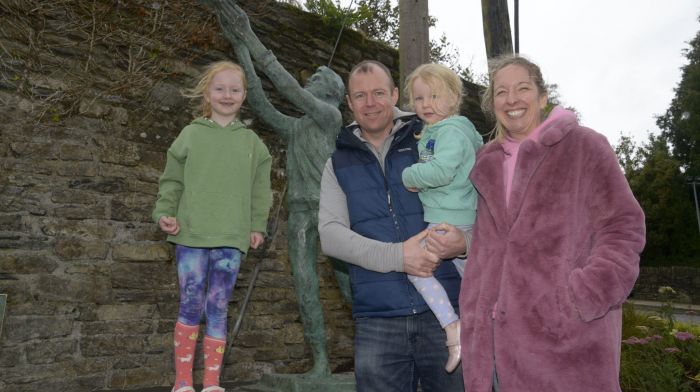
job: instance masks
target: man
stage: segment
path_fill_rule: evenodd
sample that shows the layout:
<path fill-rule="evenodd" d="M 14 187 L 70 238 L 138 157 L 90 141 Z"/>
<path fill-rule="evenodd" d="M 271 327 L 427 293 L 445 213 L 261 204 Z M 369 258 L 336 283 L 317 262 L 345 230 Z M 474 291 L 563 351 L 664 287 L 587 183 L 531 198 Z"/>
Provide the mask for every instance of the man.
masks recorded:
<path fill-rule="evenodd" d="M 407 278 L 407 274 L 426 276 L 433 274 L 439 279 L 455 307 L 459 289 L 460 279 L 452 263 L 439 263 L 440 259 L 464 252 L 466 240 L 454 227 L 448 227 L 444 236 L 427 236 L 421 203 L 416 193 L 407 191 L 401 181 L 401 171 L 417 161 L 416 139 L 412 135 L 424 126 L 413 114 L 399 111 L 395 106 L 398 99 L 398 91 L 387 68 L 379 62 L 368 60 L 355 65 L 349 75 L 347 101 L 356 121 L 342 130 L 336 143 L 336 150 L 326 165 L 322 176 L 319 217 L 319 232 L 324 253 L 347 262 L 350 271 L 355 325 L 355 372 L 358 391 L 416 391 L 419 383 L 424 391 L 463 391 L 461 369 L 449 375 L 443 367 L 448 355 L 444 332 L 433 314 Z M 428 237 L 427 251 L 420 243 Z"/>

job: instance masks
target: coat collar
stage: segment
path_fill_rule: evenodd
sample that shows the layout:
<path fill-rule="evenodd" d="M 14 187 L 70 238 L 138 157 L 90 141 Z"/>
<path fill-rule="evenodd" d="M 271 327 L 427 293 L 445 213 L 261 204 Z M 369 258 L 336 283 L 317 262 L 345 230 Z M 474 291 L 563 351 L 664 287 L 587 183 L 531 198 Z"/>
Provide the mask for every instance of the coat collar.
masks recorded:
<path fill-rule="evenodd" d="M 508 208 L 506 208 L 503 164 L 504 160 L 504 152 L 502 144 L 496 141 L 492 141 L 479 151 L 475 165 L 470 178 L 481 195 L 491 214 L 500 230 L 507 230 L 515 221 L 519 214 L 532 179 L 553 146 L 561 142 L 578 124 L 574 113 L 558 106 L 552 110 L 549 117 L 540 125 L 540 134 L 538 139 L 527 139 L 521 144 L 512 185 Z"/>

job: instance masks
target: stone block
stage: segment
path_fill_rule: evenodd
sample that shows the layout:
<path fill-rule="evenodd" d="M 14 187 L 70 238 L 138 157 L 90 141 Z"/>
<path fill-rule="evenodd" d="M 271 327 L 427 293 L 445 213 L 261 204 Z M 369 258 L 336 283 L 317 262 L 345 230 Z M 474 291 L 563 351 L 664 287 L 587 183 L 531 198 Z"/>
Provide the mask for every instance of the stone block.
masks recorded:
<path fill-rule="evenodd" d="M 26 224 L 23 220 L 23 215 L 15 213 L 16 214 L 4 215 L 0 215 L 0 230 L 2 231 L 9 232 L 13 231 L 18 232 L 27 232 Z"/>
<path fill-rule="evenodd" d="M 13 234 L 7 235 L 0 234 L 0 249 L 17 249 L 31 251 L 41 251 L 49 249 L 51 245 L 49 237 L 41 236 L 22 236 Z"/>
<path fill-rule="evenodd" d="M 17 316 L 29 316 L 33 317 L 40 316 L 63 317 L 71 319 L 74 317 L 77 312 L 77 307 L 73 304 L 56 303 L 36 301 L 32 297 L 30 292 L 27 293 L 27 297 L 23 299 L 17 300 L 20 297 L 24 295 L 24 294 L 17 295 L 16 293 L 9 290 L 8 300 L 10 300 L 12 315 Z M 22 283 L 27 286 L 29 284 Z"/>
<path fill-rule="evenodd" d="M 41 342 L 26 344 L 26 354 L 27 362 L 31 364 L 45 364 L 71 360 L 76 353 L 77 347 L 77 339 L 63 340 L 58 340 L 53 339 L 49 340 L 42 340 Z"/>
<path fill-rule="evenodd" d="M 85 336 L 80 339 L 80 352 L 85 357 L 91 357 L 112 356 L 117 357 L 126 354 L 135 354 L 142 353 L 144 347 L 143 336 L 135 335 L 109 335 L 105 336 Z"/>
<path fill-rule="evenodd" d="M 62 204 L 79 204 L 92 205 L 97 204 L 96 200 L 99 200 L 95 195 L 88 191 L 79 190 L 71 189 L 58 189 L 51 193 L 50 199 L 53 203 Z"/>
<path fill-rule="evenodd" d="M 115 359 L 106 357 L 95 357 L 85 358 L 81 356 L 74 359 L 73 363 L 75 370 L 78 374 L 99 374 L 104 376 L 113 366 Z"/>
<path fill-rule="evenodd" d="M 121 304 L 113 305 L 98 305 L 95 310 L 96 318 L 101 321 L 122 320 L 152 320 L 155 312 L 158 305 L 154 304 Z"/>
<path fill-rule="evenodd" d="M 284 337 L 280 335 L 278 330 L 272 331 L 259 331 L 242 331 L 239 335 L 237 341 L 237 346 L 242 347 L 280 347 L 285 343 Z"/>
<path fill-rule="evenodd" d="M 133 240 L 138 242 L 145 241 L 165 241 L 167 235 L 161 231 L 159 227 L 154 223 L 139 223 L 141 224 L 136 224 L 134 228 L 130 230 L 130 235 Z M 172 252 L 172 248 L 170 251 Z"/>
<path fill-rule="evenodd" d="M 118 230 L 125 230 L 117 226 L 114 222 L 97 220 L 72 220 L 49 218 L 40 220 L 40 228 L 42 233 L 46 235 L 58 237 L 89 239 L 108 241 L 114 238 Z"/>
<path fill-rule="evenodd" d="M 113 320 L 109 321 L 91 322 L 82 323 L 81 328 L 81 332 L 82 336 L 109 335 L 123 335 L 136 334 L 143 335 L 151 333 L 153 328 L 153 323 L 148 320 L 129 321 L 121 320 Z"/>
<path fill-rule="evenodd" d="M 151 217 L 155 200 L 155 196 L 140 194 L 129 193 L 116 195 L 112 200 L 111 207 L 111 220 L 122 221 L 152 222 Z"/>
<path fill-rule="evenodd" d="M 68 184 L 69 188 L 74 189 L 89 190 L 102 193 L 113 194 L 123 192 L 127 187 L 127 183 L 124 178 L 116 177 L 97 177 L 93 178 L 79 178 L 70 180 Z"/>
<path fill-rule="evenodd" d="M 14 367 L 25 361 L 23 356 L 24 350 L 23 346 L 0 346 L 0 368 L 9 367 Z"/>
<path fill-rule="evenodd" d="M 176 283 L 178 279 L 173 271 L 172 283 L 165 285 L 167 287 L 155 290 L 151 289 L 119 288 L 113 289 L 114 300 L 117 302 L 139 302 L 158 303 L 171 302 L 177 304 L 178 298 Z"/>
<path fill-rule="evenodd" d="M 27 275 L 31 274 L 52 273 L 57 267 L 57 262 L 53 260 L 53 257 L 44 254 L 40 254 L 33 252 L 23 252 L 20 250 L 17 251 L 9 252 L 0 252 L 0 271 L 7 273 Z"/>
<path fill-rule="evenodd" d="M 166 243 L 122 243 L 113 245 L 112 250 L 112 259 L 120 261 L 170 261 L 172 258 L 171 250 L 172 246 Z"/>
<path fill-rule="evenodd" d="M 170 333 L 158 335 L 152 335 L 147 337 L 145 342 L 144 353 L 149 354 L 159 354 L 168 351 L 172 354 L 172 340 L 173 342 L 172 331 Z M 171 323 L 171 330 L 173 325 L 175 325 Z M 162 357 L 160 360 L 162 363 Z"/>
<path fill-rule="evenodd" d="M 47 339 L 65 337 L 71 334 L 73 330 L 73 320 L 65 317 L 57 316 L 53 317 L 43 316 L 34 317 L 30 316 L 16 316 L 8 315 L 3 330 L 3 334 L 7 337 L 8 341 L 17 343 L 35 339 Z"/>
<path fill-rule="evenodd" d="M 60 145 L 58 151 L 58 155 L 61 160 L 68 161 L 91 161 L 93 158 L 93 154 L 88 145 L 80 144 L 65 143 Z"/>
<path fill-rule="evenodd" d="M 137 368 L 135 369 L 129 369 L 114 371 L 108 381 L 108 386 L 112 389 L 122 390 L 133 389 L 140 386 L 162 385 L 168 382 L 161 368 Z"/>
<path fill-rule="evenodd" d="M 42 301 L 68 302 L 79 303 L 105 303 L 109 302 L 111 295 L 111 286 L 108 277 L 96 275 L 84 275 L 76 274 L 68 277 L 62 277 L 51 275 L 40 275 L 34 289 L 34 294 L 36 299 Z"/>
<path fill-rule="evenodd" d="M 112 107 L 112 109 L 110 115 L 110 119 L 115 123 L 122 125 L 126 125 L 128 122 L 129 118 L 128 111 L 125 109 L 121 107 Z"/>
<path fill-rule="evenodd" d="M 73 238 L 64 238 L 57 240 L 54 246 L 54 251 L 57 256 L 64 260 L 75 260 L 98 259 L 100 260 L 105 259 L 109 250 L 109 246 L 105 242 L 90 240 L 90 241 Z"/>
<path fill-rule="evenodd" d="M 12 367 L 2 369 L 2 381 L 10 385 L 21 384 L 39 383 L 33 385 L 40 385 L 42 381 L 45 388 L 46 386 L 45 380 L 55 381 L 71 379 L 74 379 L 76 374 L 70 361 L 65 361 L 49 364 L 24 364 Z M 25 389 L 24 387 L 15 389 L 17 391 L 38 391 L 43 389 Z"/>
<path fill-rule="evenodd" d="M 44 143 L 12 142 L 14 143 L 9 143 L 9 148 L 12 155 L 18 158 L 42 160 L 53 160 L 57 158 L 57 155 L 54 150 L 54 143 Z"/>
<path fill-rule="evenodd" d="M 83 162 L 59 161 L 54 163 L 56 174 L 67 177 L 93 177 L 97 175 L 97 169 L 96 165 L 92 162 Z"/>
<path fill-rule="evenodd" d="M 140 160 L 139 147 L 137 144 L 124 142 L 117 140 L 102 140 L 98 142 L 101 148 L 100 157 L 100 162 L 116 164 L 122 166 L 134 166 L 138 164 Z"/>
<path fill-rule="evenodd" d="M 175 269 L 164 263 L 151 263 L 133 262 L 131 263 L 116 263 L 111 268 L 111 273 L 112 287 L 117 288 L 144 289 L 152 290 L 163 289 L 174 289 L 177 281 Z"/>
<path fill-rule="evenodd" d="M 106 207 L 103 205 L 97 205 L 93 206 L 66 206 L 53 209 L 53 215 L 59 218 L 62 218 L 74 220 L 99 219 L 103 219 L 107 218 Z"/>

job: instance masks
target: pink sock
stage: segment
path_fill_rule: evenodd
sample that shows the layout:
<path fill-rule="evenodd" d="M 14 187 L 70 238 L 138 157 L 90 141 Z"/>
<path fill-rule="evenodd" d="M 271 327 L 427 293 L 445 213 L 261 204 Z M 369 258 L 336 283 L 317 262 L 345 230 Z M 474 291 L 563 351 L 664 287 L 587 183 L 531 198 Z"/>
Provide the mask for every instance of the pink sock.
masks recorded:
<path fill-rule="evenodd" d="M 223 363 L 223 357 L 226 344 L 226 340 L 217 339 L 206 335 L 203 340 L 204 366 L 203 388 L 214 386 L 219 386 L 219 379 Z"/>
<path fill-rule="evenodd" d="M 175 326 L 174 337 L 174 358 L 176 375 L 175 384 L 175 390 L 188 386 L 193 386 L 192 373 L 195 349 L 198 335 L 199 325 L 193 326 L 188 325 L 177 322 Z"/>

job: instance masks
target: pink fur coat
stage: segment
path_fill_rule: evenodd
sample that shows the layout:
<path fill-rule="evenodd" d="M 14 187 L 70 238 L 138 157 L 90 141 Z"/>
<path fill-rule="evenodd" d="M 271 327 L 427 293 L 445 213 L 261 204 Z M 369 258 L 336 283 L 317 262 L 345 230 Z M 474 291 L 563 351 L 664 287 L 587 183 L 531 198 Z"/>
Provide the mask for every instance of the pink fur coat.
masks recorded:
<path fill-rule="evenodd" d="M 525 140 L 521 145 L 513 179 L 509 203 L 506 208 L 503 165 L 504 153 L 501 143 L 491 142 L 480 151 L 470 177 L 480 194 L 472 248 L 462 282 L 460 299 L 462 358 L 465 387 L 468 392 L 490 392 L 495 362 L 501 392 L 619 391 L 619 375 L 621 320 L 621 305 L 630 293 L 638 274 L 640 254 L 645 242 L 644 214 L 633 195 L 610 146 L 603 136 L 579 125 L 573 113 L 556 108 L 557 115 L 544 122 L 536 140 Z"/>

